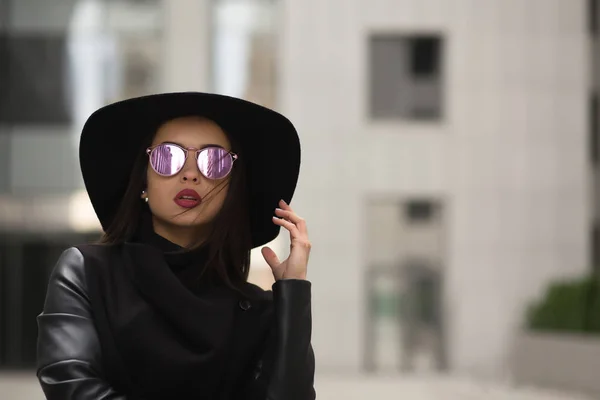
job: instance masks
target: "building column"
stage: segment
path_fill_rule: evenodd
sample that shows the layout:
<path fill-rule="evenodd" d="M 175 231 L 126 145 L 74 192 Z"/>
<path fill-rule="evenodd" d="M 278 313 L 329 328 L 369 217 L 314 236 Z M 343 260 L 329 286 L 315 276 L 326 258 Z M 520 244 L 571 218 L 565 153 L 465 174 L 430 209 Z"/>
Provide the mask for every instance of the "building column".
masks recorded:
<path fill-rule="evenodd" d="M 210 91 L 210 62 L 211 8 L 211 0 L 163 0 L 164 32 L 164 51 L 163 70 L 161 86 L 161 91 Z"/>

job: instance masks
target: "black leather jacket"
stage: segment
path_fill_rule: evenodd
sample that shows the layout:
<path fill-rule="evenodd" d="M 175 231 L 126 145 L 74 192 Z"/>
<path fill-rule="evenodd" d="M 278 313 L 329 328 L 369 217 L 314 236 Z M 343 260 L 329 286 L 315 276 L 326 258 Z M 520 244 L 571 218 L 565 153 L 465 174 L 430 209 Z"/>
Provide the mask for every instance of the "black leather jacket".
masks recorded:
<path fill-rule="evenodd" d="M 43 311 L 38 317 L 38 363 L 37 375 L 42 388 L 48 400 L 127 400 L 126 396 L 116 392 L 104 378 L 101 349 L 91 310 L 84 267 L 84 258 L 80 251 L 74 248 L 68 250 L 58 263 L 51 275 Z M 314 368 L 314 355 L 311 347 L 308 354 L 300 352 L 289 343 L 310 341 L 311 330 L 310 311 L 310 285 L 300 285 L 280 280 L 274 288 L 274 321 L 279 339 L 272 352 L 272 359 L 267 362 L 274 369 L 268 373 L 269 378 L 261 392 L 266 394 L 263 400 L 314 400 L 316 396 L 313 386 Z M 298 379 L 298 365 L 302 365 L 304 378 Z M 260 371 L 249 379 L 260 382 Z M 250 395 L 241 399 L 255 398 Z"/>

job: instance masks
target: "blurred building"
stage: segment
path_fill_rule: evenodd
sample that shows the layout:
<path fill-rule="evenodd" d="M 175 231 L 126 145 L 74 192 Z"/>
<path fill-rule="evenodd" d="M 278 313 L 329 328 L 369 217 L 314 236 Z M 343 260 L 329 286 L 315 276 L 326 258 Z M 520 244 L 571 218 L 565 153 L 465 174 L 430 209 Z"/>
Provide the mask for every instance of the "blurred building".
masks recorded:
<path fill-rule="evenodd" d="M 550 280 L 583 274 L 591 270 L 590 243 L 592 221 L 589 105 L 590 101 L 590 32 L 588 28 L 588 1 L 557 1 L 377 0 L 366 2 L 335 0 L 326 1 L 286 1 L 281 22 L 280 108 L 293 118 L 302 135 L 304 162 L 296 206 L 307 217 L 315 245 L 309 274 L 314 283 L 314 342 L 322 371 L 402 367 L 404 336 L 423 332 L 407 342 L 421 349 L 412 361 L 412 368 L 448 368 L 456 372 L 499 377 L 505 370 L 508 352 L 529 301 L 538 296 Z M 410 282 L 421 282 L 417 297 L 405 288 Z M 438 285 L 442 288 L 441 302 L 427 292 Z"/>
<path fill-rule="evenodd" d="M 592 245 L 592 265 L 596 274 L 600 274 L 600 2 L 597 0 L 589 0 L 587 18 L 591 52 L 590 67 L 590 83 L 588 107 L 588 127 L 590 135 L 589 147 L 592 166 L 593 194 L 592 199 L 594 214 L 593 212 Z"/>
<path fill-rule="evenodd" d="M 520 325 L 526 305 L 554 278 L 577 276 L 600 264 L 600 229 L 592 205 L 598 165 L 598 83 L 589 83 L 591 61 L 597 68 L 600 46 L 595 40 L 596 56 L 590 58 L 590 38 L 597 33 L 597 19 L 587 18 L 595 2 L 584 0 L 486 0 L 363 0 L 261 0 L 0 0 L 0 367 L 31 366 L 36 314 L 41 310 L 47 275 L 64 246 L 98 237 L 98 226 L 82 186 L 77 157 L 78 134 L 85 119 L 94 109 L 114 100 L 160 91 L 204 90 L 245 97 L 284 112 L 298 127 L 303 147 L 302 174 L 293 206 L 308 220 L 313 247 L 309 276 L 313 284 L 313 337 L 319 372 L 442 370 L 499 377 L 504 371 L 511 342 Z M 269 270 L 255 253 L 252 279 L 266 287 L 272 282 Z M 275 244 L 286 255 L 284 234 Z"/>

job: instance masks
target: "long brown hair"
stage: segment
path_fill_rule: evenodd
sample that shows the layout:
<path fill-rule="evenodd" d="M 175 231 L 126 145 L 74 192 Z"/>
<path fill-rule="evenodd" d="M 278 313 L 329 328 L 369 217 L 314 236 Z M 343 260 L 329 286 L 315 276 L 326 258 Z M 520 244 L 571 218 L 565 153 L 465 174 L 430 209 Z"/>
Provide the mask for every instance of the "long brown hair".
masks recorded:
<path fill-rule="evenodd" d="M 207 248 L 208 257 L 206 265 L 198 266 L 198 272 L 195 280 L 199 281 L 206 272 L 216 273 L 222 282 L 234 290 L 243 291 L 244 285 L 248 278 L 250 265 L 251 235 L 249 211 L 248 207 L 249 201 L 244 155 L 236 140 L 226 133 L 232 146 L 231 150 L 239 156 L 230 175 L 228 182 L 229 188 L 222 207 L 211 224 L 211 231 L 206 241 L 193 244 L 190 248 L 202 246 Z M 146 175 L 149 159 L 144 150 L 151 145 L 154 135 L 150 136 L 141 146 L 131 172 L 127 188 L 120 204 L 110 225 L 100 240 L 104 244 L 121 244 L 131 240 L 137 231 L 142 212 L 147 211 L 147 204 L 141 200 L 140 195 L 146 186 Z"/>

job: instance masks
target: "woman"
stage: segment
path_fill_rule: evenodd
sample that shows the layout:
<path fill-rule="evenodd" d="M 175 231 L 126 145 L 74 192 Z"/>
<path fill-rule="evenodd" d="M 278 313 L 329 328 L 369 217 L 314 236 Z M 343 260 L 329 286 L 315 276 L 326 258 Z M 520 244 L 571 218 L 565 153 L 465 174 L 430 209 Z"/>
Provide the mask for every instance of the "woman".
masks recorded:
<path fill-rule="evenodd" d="M 51 275 L 43 312 L 38 316 L 38 377 L 47 399 L 155 399 L 314 400 L 314 356 L 311 345 L 311 283 L 305 279 L 310 248 L 305 222 L 288 206 L 296 186 L 300 162 L 300 147 L 295 129 L 285 117 L 273 111 L 239 99 L 204 93 L 171 93 L 131 99 L 101 108 L 90 117 L 83 128 L 80 145 L 80 161 L 86 190 L 105 233 L 100 244 L 79 245 L 64 251 Z M 248 283 L 249 251 L 274 239 L 282 226 L 290 233 L 291 247 L 289 257 L 281 262 L 270 248 L 261 250 L 276 279 L 271 292 Z"/>

